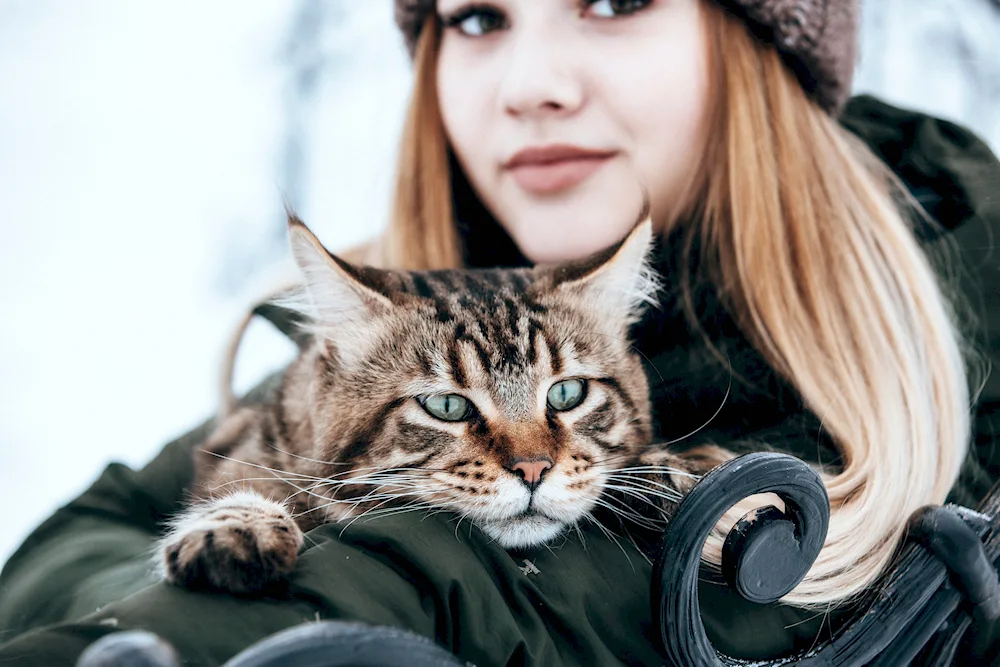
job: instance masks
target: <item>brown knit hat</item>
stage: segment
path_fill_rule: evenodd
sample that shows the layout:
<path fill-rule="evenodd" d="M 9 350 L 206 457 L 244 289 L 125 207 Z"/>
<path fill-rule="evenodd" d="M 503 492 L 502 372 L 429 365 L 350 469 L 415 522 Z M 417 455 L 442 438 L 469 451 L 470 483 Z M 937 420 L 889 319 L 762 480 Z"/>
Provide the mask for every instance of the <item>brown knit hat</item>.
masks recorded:
<path fill-rule="evenodd" d="M 746 22 L 755 35 L 776 47 L 809 95 L 822 107 L 832 114 L 839 113 L 850 93 L 857 51 L 857 36 L 860 10 L 858 0 L 716 0 L 725 8 Z M 436 0 L 395 0 L 395 16 L 412 56 L 424 20 L 434 11 Z"/>

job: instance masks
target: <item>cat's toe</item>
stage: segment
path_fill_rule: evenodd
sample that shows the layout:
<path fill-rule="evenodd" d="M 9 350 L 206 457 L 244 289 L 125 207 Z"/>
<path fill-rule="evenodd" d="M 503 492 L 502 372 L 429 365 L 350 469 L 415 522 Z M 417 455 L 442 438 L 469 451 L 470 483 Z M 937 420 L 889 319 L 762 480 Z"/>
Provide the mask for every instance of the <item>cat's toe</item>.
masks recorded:
<path fill-rule="evenodd" d="M 165 578 L 172 583 L 195 589 L 205 588 L 236 593 L 258 593 L 287 577 L 294 568 L 303 539 L 302 532 L 291 518 L 286 516 L 261 516 L 247 517 L 229 509 L 206 514 L 190 525 L 180 528 L 164 540 L 161 548 Z"/>

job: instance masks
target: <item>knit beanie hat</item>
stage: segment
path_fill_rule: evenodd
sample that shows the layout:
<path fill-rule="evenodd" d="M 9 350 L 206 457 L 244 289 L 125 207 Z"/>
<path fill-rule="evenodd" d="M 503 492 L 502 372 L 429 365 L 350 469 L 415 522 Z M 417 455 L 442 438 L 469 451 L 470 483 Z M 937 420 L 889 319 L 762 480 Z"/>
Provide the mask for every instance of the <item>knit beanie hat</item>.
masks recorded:
<path fill-rule="evenodd" d="M 734 15 L 743 20 L 757 37 L 775 46 L 808 94 L 823 108 L 832 114 L 839 113 L 850 94 L 857 50 L 857 38 L 859 19 L 859 0 L 716 0 Z M 435 10 L 436 0 L 395 0 L 395 17 L 412 56 L 424 20 Z"/>

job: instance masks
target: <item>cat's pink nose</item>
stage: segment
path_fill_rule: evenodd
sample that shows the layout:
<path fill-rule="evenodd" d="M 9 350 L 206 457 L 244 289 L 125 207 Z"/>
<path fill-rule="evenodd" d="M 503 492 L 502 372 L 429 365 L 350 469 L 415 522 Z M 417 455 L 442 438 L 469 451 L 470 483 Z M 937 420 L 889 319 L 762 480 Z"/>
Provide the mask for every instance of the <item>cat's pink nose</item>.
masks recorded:
<path fill-rule="evenodd" d="M 520 476 L 523 482 L 533 491 L 541 482 L 542 477 L 545 471 L 552 468 L 553 464 L 550 458 L 528 459 L 516 459 L 510 469 L 517 475 Z"/>

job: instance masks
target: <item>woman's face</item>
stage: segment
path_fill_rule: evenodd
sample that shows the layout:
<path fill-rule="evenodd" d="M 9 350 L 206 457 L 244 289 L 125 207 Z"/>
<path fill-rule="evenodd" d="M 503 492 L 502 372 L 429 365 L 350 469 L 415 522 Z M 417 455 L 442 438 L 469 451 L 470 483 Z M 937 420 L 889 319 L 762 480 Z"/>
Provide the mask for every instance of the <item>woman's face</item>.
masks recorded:
<path fill-rule="evenodd" d="M 534 262 L 552 262 L 584 257 L 622 239 L 634 223 L 645 187 L 655 214 L 674 210 L 701 147 L 702 127 L 708 105 L 707 46 L 699 0 L 436 0 L 444 29 L 438 63 L 438 94 L 446 133 L 471 184 L 527 257 Z"/>

